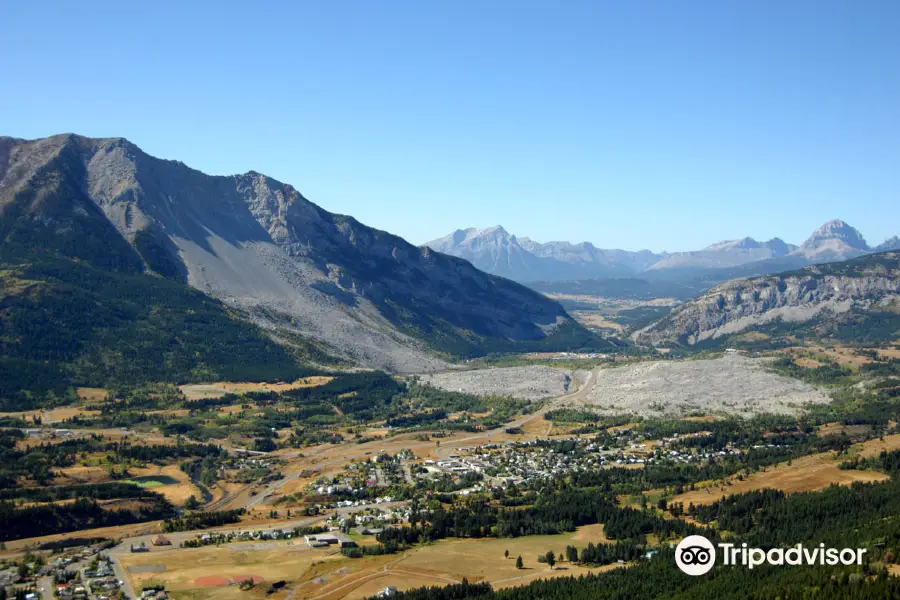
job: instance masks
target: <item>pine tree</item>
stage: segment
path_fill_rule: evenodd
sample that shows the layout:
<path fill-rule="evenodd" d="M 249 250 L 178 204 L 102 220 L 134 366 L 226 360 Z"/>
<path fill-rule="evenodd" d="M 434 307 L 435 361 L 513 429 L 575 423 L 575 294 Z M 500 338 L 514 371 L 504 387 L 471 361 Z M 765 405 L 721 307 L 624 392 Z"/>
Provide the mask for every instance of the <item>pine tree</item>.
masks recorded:
<path fill-rule="evenodd" d="M 516 568 L 518 569 L 522 569 L 524 568 L 523 564 L 523 560 L 521 556 L 522 555 L 519 555 L 516 560 Z"/>

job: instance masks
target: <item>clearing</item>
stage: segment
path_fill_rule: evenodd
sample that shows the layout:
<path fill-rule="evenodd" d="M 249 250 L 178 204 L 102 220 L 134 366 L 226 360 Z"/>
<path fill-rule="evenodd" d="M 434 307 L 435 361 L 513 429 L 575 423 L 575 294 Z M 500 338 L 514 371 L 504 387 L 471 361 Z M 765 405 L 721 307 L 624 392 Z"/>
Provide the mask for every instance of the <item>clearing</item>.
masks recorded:
<path fill-rule="evenodd" d="M 755 472 L 741 482 L 731 477 L 728 483 L 721 485 L 708 484 L 704 487 L 675 496 L 669 502 L 682 502 L 686 507 L 689 503 L 698 504 L 709 504 L 720 499 L 724 495 L 738 494 L 760 489 L 779 489 L 787 493 L 823 490 L 831 484 L 850 485 L 856 482 L 879 482 L 889 478 L 886 474 L 874 471 L 862 470 L 840 469 L 838 465 L 849 457 L 836 457 L 833 452 L 813 454 L 795 459 L 790 464 L 782 463 L 769 468 L 764 472 Z M 855 452 L 864 457 L 876 456 L 883 450 L 891 451 L 900 448 L 900 433 L 886 437 L 882 440 L 870 440 L 856 447 Z"/>
<path fill-rule="evenodd" d="M 188 475 L 177 465 L 159 466 L 151 465 L 144 468 L 129 467 L 130 477 L 127 481 L 136 483 L 161 494 L 176 506 L 181 506 L 192 495 L 199 499 L 203 499 L 203 494 L 191 481 Z"/>
<path fill-rule="evenodd" d="M 209 398 L 217 398 L 229 393 L 237 394 L 264 391 L 281 392 L 287 390 L 308 387 L 316 387 L 332 381 L 333 377 L 327 376 L 311 376 L 299 379 L 292 383 L 264 383 L 217 382 L 211 383 L 182 385 L 178 387 L 186 397 L 191 400 Z"/>

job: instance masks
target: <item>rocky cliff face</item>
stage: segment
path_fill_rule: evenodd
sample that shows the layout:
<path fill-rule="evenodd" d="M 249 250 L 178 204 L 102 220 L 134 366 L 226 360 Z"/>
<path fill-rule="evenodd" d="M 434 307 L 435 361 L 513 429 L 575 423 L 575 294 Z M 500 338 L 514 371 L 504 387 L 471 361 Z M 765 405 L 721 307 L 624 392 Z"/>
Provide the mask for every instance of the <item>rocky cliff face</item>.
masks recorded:
<path fill-rule="evenodd" d="M 677 308 L 665 318 L 634 334 L 635 339 L 648 344 L 694 344 L 778 322 L 799 323 L 822 318 L 834 318 L 853 311 L 892 310 L 900 299 L 900 253 L 892 252 L 867 256 L 845 262 L 817 265 L 795 272 L 772 276 L 730 281 Z"/>
<path fill-rule="evenodd" d="M 411 245 L 395 235 L 367 227 L 348 216 L 331 214 L 305 199 L 295 188 L 255 172 L 225 177 L 208 176 L 179 162 L 153 158 L 125 139 L 92 139 L 66 134 L 32 142 L 0 137 L 0 238 L 3 242 L 54 252 L 107 268 L 129 272 L 149 271 L 186 283 L 248 313 L 279 338 L 294 333 L 310 336 L 360 364 L 400 371 L 426 370 L 442 366 L 425 348 L 461 354 L 477 353 L 481 347 L 554 347 L 592 339 L 552 300 L 510 281 L 481 272 L 465 261 Z"/>

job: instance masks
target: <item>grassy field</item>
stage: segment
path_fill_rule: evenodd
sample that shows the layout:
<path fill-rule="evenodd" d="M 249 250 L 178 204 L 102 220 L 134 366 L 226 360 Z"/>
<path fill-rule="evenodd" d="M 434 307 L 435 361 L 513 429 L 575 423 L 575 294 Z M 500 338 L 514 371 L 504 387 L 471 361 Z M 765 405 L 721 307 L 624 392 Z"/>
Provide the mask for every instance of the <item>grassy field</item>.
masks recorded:
<path fill-rule="evenodd" d="M 221 382 L 183 385 L 179 387 L 188 399 L 218 398 L 228 393 L 238 394 L 259 391 L 266 391 L 281 392 L 286 390 L 324 385 L 334 378 L 327 376 L 312 376 L 296 380 L 291 383 L 255 383 Z"/>
<path fill-rule="evenodd" d="M 109 393 L 106 389 L 101 388 L 79 387 L 76 391 L 77 396 L 82 399 L 92 401 L 101 401 L 106 399 Z"/>
<path fill-rule="evenodd" d="M 673 497 L 670 502 L 682 502 L 686 507 L 690 502 L 696 505 L 709 504 L 720 499 L 724 495 L 737 494 L 759 489 L 777 489 L 790 493 L 822 490 L 834 483 L 841 485 L 850 485 L 855 482 L 876 482 L 888 479 L 887 475 L 875 471 L 841 470 L 838 465 L 848 457 L 836 457 L 833 452 L 809 455 L 794 460 L 789 463 L 781 463 L 769 468 L 764 472 L 755 472 L 741 482 L 732 478 L 728 482 L 718 485 L 708 482 L 697 486 L 697 489 Z M 877 455 L 883 450 L 892 450 L 900 448 L 900 434 L 885 437 L 883 441 L 877 439 L 871 440 L 854 448 L 850 455 L 873 456 Z"/>
<path fill-rule="evenodd" d="M 123 555 L 121 561 L 135 590 L 140 590 L 144 585 L 164 584 L 175 598 L 247 598 L 248 594 L 239 590 L 236 585 L 217 586 L 209 584 L 209 577 L 232 581 L 242 577 L 252 577 L 270 582 L 281 580 L 293 580 L 309 571 L 313 564 L 322 561 L 349 561 L 333 550 L 310 549 L 301 544 L 289 546 L 285 543 L 263 545 L 250 542 L 217 547 L 208 547 L 193 549 L 177 549 L 160 552 Z M 150 565 L 158 572 L 141 572 Z"/>
<path fill-rule="evenodd" d="M 269 583 L 280 580 L 288 581 L 287 590 L 276 597 L 331 599 L 368 597 L 388 586 L 406 589 L 428 585 L 445 585 L 467 578 L 471 581 L 488 581 L 499 588 L 523 584 L 538 578 L 577 575 L 598 570 L 565 563 L 558 564 L 553 570 L 537 561 L 538 556 L 550 550 L 562 555 L 567 545 L 584 546 L 589 542 L 607 542 L 601 525 L 583 527 L 577 532 L 551 536 L 533 536 L 511 539 L 465 540 L 443 540 L 399 555 L 348 559 L 334 549 L 309 549 L 300 542 L 246 543 L 195 549 L 174 549 L 121 556 L 134 589 L 151 584 L 164 584 L 175 599 L 240 598 L 255 597 L 269 586 L 264 583 L 251 592 L 242 592 L 231 582 L 251 576 Z M 525 569 L 515 569 L 515 556 L 523 556 Z M 510 558 L 503 558 L 506 550 L 510 552 Z"/>
<path fill-rule="evenodd" d="M 202 498 L 202 493 L 190 480 L 187 474 L 182 471 L 178 465 L 159 466 L 151 465 L 145 468 L 129 468 L 131 476 L 130 481 L 159 493 L 166 497 L 169 501 L 178 506 L 182 505 L 191 494 L 198 498 Z"/>
<path fill-rule="evenodd" d="M 35 417 L 40 417 L 44 424 L 48 424 L 58 423 L 64 420 L 77 416 L 88 418 L 100 415 L 99 411 L 87 409 L 82 407 L 74 406 L 66 406 L 47 410 L 34 410 L 14 412 L 0 412 L 0 418 L 4 417 L 19 418 L 28 421 L 33 421 Z"/>

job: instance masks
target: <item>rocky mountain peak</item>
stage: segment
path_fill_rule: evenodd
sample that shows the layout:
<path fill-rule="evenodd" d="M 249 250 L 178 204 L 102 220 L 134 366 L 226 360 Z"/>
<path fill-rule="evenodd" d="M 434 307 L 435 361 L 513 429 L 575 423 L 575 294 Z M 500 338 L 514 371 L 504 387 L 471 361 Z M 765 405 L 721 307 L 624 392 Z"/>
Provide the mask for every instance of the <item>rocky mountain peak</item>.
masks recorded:
<path fill-rule="evenodd" d="M 808 246 L 820 243 L 825 240 L 836 239 L 844 242 L 854 248 L 867 251 L 868 247 L 862 235 L 859 231 L 842 220 L 838 219 L 834 219 L 827 222 L 817 229 L 807 241 L 802 246 Z"/>
<path fill-rule="evenodd" d="M 764 245 L 772 250 L 775 256 L 784 256 L 797 249 L 797 246 L 784 242 L 781 238 L 775 237 L 764 243 Z"/>
<path fill-rule="evenodd" d="M 860 232 L 845 222 L 839 219 L 834 219 L 827 222 L 817 229 L 801 246 L 795 253 L 814 261 L 837 260 L 848 259 L 869 251 L 868 245 Z"/>
<path fill-rule="evenodd" d="M 475 353 L 488 344 L 503 348 L 560 343 L 569 348 L 570 338 L 593 339 L 556 302 L 513 282 L 481 272 L 467 262 L 437 252 L 425 252 L 388 233 L 365 226 L 349 216 L 330 213 L 304 198 L 295 188 L 254 171 L 242 175 L 208 176 L 177 161 L 153 158 L 123 138 L 93 139 L 70 134 L 30 141 L 0 138 L 0 244 L 15 244 L 17 248 L 77 260 L 96 268 L 138 275 L 149 272 L 195 288 L 264 323 L 270 330 L 314 339 L 356 364 L 402 372 L 443 368 L 444 364 L 425 349 L 449 353 Z M 476 246 L 513 266 L 529 258 L 516 252 L 515 240 L 500 226 L 481 231 L 467 229 L 463 239 L 495 240 Z"/>
<path fill-rule="evenodd" d="M 874 248 L 874 251 L 879 252 L 894 250 L 900 250 L 900 237 L 895 235 L 883 242 Z"/>
<path fill-rule="evenodd" d="M 755 248 L 760 248 L 762 245 L 754 239 L 750 237 L 746 237 L 738 240 L 726 240 L 709 245 L 703 250 L 713 251 L 742 248 L 746 249 Z"/>

